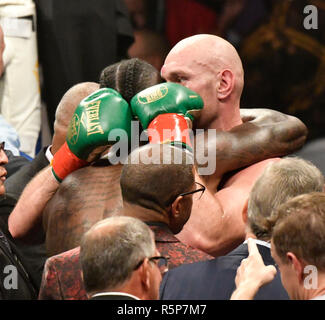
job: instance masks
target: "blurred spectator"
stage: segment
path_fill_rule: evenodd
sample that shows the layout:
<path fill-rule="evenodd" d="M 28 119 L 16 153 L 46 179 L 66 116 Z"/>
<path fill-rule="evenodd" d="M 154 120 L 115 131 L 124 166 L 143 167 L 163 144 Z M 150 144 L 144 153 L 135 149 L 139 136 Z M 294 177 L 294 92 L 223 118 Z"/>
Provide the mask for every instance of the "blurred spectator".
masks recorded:
<path fill-rule="evenodd" d="M 0 14 L 1 18 L 0 23 L 3 30 L 5 45 L 3 56 L 4 69 L 5 71 L 0 81 L 0 111 L 3 116 L 16 130 L 19 136 L 21 146 L 20 150 L 29 156 L 33 158 L 35 154 L 37 141 L 40 133 L 41 125 L 41 119 L 40 98 L 38 68 L 37 42 L 35 25 L 36 21 L 35 12 L 35 6 L 32 0 L 12 0 L 6 1 L 2 0 L 0 3 Z"/>
<path fill-rule="evenodd" d="M 217 34 L 222 37 L 223 37 L 233 44 L 237 48 L 240 44 L 241 40 L 257 26 L 265 17 L 268 12 L 268 8 L 265 0 L 226 0 L 222 2 L 223 4 L 221 13 L 219 17 Z"/>
<path fill-rule="evenodd" d="M 124 2 L 120 0 L 68 0 L 35 0 L 38 20 L 38 34 L 39 56 L 42 67 L 43 77 L 42 97 L 46 104 L 50 128 L 52 132 L 56 107 L 62 96 L 69 88 L 78 83 L 88 81 L 97 81 L 100 73 L 103 68 L 126 57 L 128 48 L 133 41 L 132 29 Z"/>
<path fill-rule="evenodd" d="M 124 0 L 128 8 L 132 23 L 135 30 L 139 30 L 148 29 L 159 33 L 167 39 L 169 45 L 172 46 L 182 39 L 195 34 L 204 33 L 217 33 L 217 15 L 220 11 L 223 1 L 205 0 L 179 0 L 175 1 L 169 0 Z"/>
<path fill-rule="evenodd" d="M 19 153 L 20 143 L 19 138 L 17 132 L 14 127 L 11 126 L 4 118 L 0 113 L 0 136 L 2 140 L 3 141 L 4 141 L 6 146 L 6 150 L 10 150 L 14 156 L 18 156 L 21 154 Z"/>
<path fill-rule="evenodd" d="M 141 29 L 147 27 L 147 18 L 148 14 L 147 1 L 145 0 L 124 0 L 126 6 L 129 13 L 131 22 L 134 28 L 137 29 Z"/>
<path fill-rule="evenodd" d="M 16 156 L 11 152 L 12 151 L 7 149 L 7 145 L 5 142 L 5 152 L 8 158 L 9 162 L 5 165 L 4 166 L 7 171 L 7 179 L 5 182 L 18 171 L 20 171 L 21 168 L 24 167 L 30 163 L 30 162 L 26 157 L 20 156 Z"/>
<path fill-rule="evenodd" d="M 165 0 L 165 19 L 166 36 L 169 42 L 170 46 L 174 46 L 176 43 L 185 38 L 196 34 L 205 33 L 216 33 L 217 29 L 217 13 L 213 10 L 204 4 L 194 0 Z"/>
<path fill-rule="evenodd" d="M 146 29 L 136 30 L 134 33 L 135 41 L 129 49 L 128 54 L 130 58 L 139 58 L 149 63 L 155 67 L 159 72 L 163 64 L 166 56 L 169 52 L 170 48 L 165 38 L 160 34 L 156 32 Z"/>
<path fill-rule="evenodd" d="M 324 61 L 325 39 L 325 0 L 317 1 L 316 5 L 318 9 L 318 29 L 305 30 L 304 21 L 307 15 L 303 13 L 304 8 L 311 1 L 300 0 L 298 1 L 272 1 L 272 9 L 267 20 L 242 41 L 239 51 L 243 61 L 245 72 L 245 88 L 242 99 L 242 106 L 268 106 L 285 113 L 293 115 L 301 119 L 307 126 L 309 130 L 309 139 L 317 138 L 325 135 L 325 116 L 324 112 L 325 96 L 325 65 Z"/>
<path fill-rule="evenodd" d="M 0 270 L 4 272 L 0 272 L 0 300 L 11 300 L 24 299 L 28 300 L 37 298 L 37 294 L 36 285 L 34 288 L 34 283 L 31 281 L 26 262 L 21 254 L 20 250 L 16 246 L 15 242 L 10 235 L 8 231 L 7 224 L 2 217 L 3 212 L 0 209 Z M 0 205 L 6 200 L 4 182 L 7 172 L 4 166 L 8 164 L 8 158 L 4 149 L 5 143 L 1 141 L 0 146 Z M 9 265 L 9 272 L 7 271 Z"/>

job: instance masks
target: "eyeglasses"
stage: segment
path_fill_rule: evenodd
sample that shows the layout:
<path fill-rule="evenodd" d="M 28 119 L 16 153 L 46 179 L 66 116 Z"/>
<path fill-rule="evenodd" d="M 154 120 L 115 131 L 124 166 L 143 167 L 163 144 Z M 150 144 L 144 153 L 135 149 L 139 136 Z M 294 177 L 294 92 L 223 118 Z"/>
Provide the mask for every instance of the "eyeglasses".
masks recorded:
<path fill-rule="evenodd" d="M 168 261 L 169 257 L 161 256 L 154 256 L 147 259 L 150 261 L 155 262 L 155 263 L 158 267 L 162 275 L 168 271 Z M 137 270 L 142 264 L 144 262 L 145 258 L 144 258 L 137 264 L 133 270 Z M 157 264 L 156 262 L 157 260 Z"/>
<path fill-rule="evenodd" d="M 198 182 L 195 182 L 196 185 L 200 187 L 201 188 L 199 188 L 195 190 L 179 194 L 179 196 L 184 196 L 192 194 L 199 192 L 201 192 L 199 199 L 201 198 L 206 188 L 205 187 L 205 186 Z"/>

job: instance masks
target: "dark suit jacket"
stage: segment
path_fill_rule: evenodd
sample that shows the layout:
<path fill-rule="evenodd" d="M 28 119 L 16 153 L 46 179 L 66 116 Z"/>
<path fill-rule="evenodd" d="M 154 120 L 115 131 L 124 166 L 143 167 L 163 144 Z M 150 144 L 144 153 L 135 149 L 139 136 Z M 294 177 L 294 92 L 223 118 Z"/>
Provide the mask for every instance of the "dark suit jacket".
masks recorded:
<path fill-rule="evenodd" d="M 31 162 L 27 163 L 14 174 L 7 179 L 5 181 L 6 194 L 13 198 L 17 201 L 26 185 L 37 173 L 48 165 L 50 164 L 45 155 L 47 147 L 44 147 Z"/>
<path fill-rule="evenodd" d="M 81 268 L 79 258 L 80 247 L 78 247 L 73 249 L 51 257 L 47 260 L 44 268 L 41 286 L 39 294 L 39 300 L 84 300 L 88 298 L 81 277 Z M 182 264 L 211 259 L 212 257 L 200 251 L 190 247 L 180 242 L 171 232 L 166 225 L 157 223 L 148 223 L 155 235 L 156 245 L 161 255 L 170 257 L 169 262 L 169 268 L 173 268 Z"/>
<path fill-rule="evenodd" d="M 1 230 L 0 232 L 0 300 L 29 300 L 37 298 L 37 290 L 33 283 L 29 273 L 23 260 L 20 252 L 13 242 L 9 240 Z M 8 274 L 4 269 L 9 266 L 13 266 L 16 268 L 17 282 L 17 288 L 9 288 L 5 286 L 8 280 L 10 285 L 11 281 L 7 278 Z M 12 271 L 9 271 L 9 275 L 10 275 Z"/>
<path fill-rule="evenodd" d="M 24 266 L 27 270 L 32 281 L 38 293 L 41 281 L 42 274 L 45 262 L 47 257 L 46 254 L 45 246 L 43 243 L 37 244 L 29 244 L 22 241 L 18 239 L 13 239 L 8 229 L 8 218 L 16 203 L 16 199 L 13 198 L 6 195 L 1 197 L 0 198 L 0 228 L 12 245 L 15 245 L 19 251 L 21 255 L 21 260 Z"/>
<path fill-rule="evenodd" d="M 5 150 L 5 152 L 8 158 L 8 163 L 4 165 L 4 166 L 7 171 L 7 179 L 13 175 L 18 171 L 24 166 L 29 164 L 31 162 L 24 157 L 20 156 L 16 156 L 9 150 Z"/>
<path fill-rule="evenodd" d="M 30 272 L 30 275 L 38 291 L 40 286 L 43 269 L 47 257 L 44 243 L 45 235 L 41 233 L 38 233 L 38 244 L 28 244 L 18 239 L 12 239 L 11 235 L 8 230 L 8 218 L 23 190 L 29 181 L 41 170 L 49 164 L 45 154 L 47 147 L 44 147 L 32 161 L 25 165 L 19 170 L 5 181 L 6 195 L 0 199 L 0 225 L 2 230 L 10 241 L 14 242 L 22 254 L 24 263 Z"/>
<path fill-rule="evenodd" d="M 235 289 L 235 280 L 237 269 L 243 259 L 248 257 L 248 249 L 247 244 L 242 244 L 227 255 L 208 261 L 184 265 L 167 272 L 164 277 L 160 289 L 161 299 L 166 300 L 226 300 L 230 299 L 232 293 Z M 287 294 L 281 283 L 279 272 L 278 271 L 275 279 L 270 283 L 261 288 L 254 299 L 261 300 L 285 300 L 289 299 Z M 258 248 L 266 265 L 274 264 L 269 248 L 258 244 Z"/>

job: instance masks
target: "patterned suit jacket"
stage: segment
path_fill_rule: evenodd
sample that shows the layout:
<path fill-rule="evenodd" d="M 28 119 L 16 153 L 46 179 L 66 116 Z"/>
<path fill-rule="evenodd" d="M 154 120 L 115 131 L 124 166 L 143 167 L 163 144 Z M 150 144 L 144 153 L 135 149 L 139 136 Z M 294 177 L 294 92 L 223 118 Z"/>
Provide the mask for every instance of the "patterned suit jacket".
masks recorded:
<path fill-rule="evenodd" d="M 38 299 L 43 300 L 87 300 L 86 292 L 82 281 L 81 268 L 79 260 L 80 246 L 73 249 L 51 257 L 47 260 L 44 268 L 41 286 Z M 147 223 L 155 234 L 156 245 L 161 254 L 170 257 L 169 262 L 169 268 L 173 268 L 182 264 L 211 259 L 214 258 L 196 249 L 190 247 L 180 242 L 172 233 L 166 225 L 158 223 L 151 223 Z"/>

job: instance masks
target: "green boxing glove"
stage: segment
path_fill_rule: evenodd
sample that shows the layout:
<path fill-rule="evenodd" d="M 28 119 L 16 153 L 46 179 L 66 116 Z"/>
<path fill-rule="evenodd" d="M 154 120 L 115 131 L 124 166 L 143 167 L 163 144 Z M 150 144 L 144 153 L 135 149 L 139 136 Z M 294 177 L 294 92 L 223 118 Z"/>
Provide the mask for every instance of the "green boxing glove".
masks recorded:
<path fill-rule="evenodd" d="M 191 150 L 191 145 L 188 130 L 188 120 L 193 121 L 195 117 L 203 107 L 203 100 L 197 93 L 179 84 L 169 82 L 167 83 L 159 84 L 142 91 L 133 97 L 131 101 L 131 106 L 133 114 L 142 124 L 143 129 L 147 129 L 150 143 L 170 143 L 174 145 L 179 144 Z"/>
<path fill-rule="evenodd" d="M 203 100 L 197 93 L 179 84 L 169 82 L 156 85 L 148 88 L 140 92 L 131 99 L 131 106 L 133 114 L 141 122 L 143 129 L 147 129 L 151 121 L 159 115 L 167 113 L 175 113 L 181 115 L 190 120 L 193 121 L 195 117 L 203 107 Z"/>
<path fill-rule="evenodd" d="M 104 88 L 96 91 L 81 101 L 74 113 L 69 125 L 67 134 L 66 141 L 54 156 L 51 164 L 53 173 L 56 179 L 60 182 L 71 172 L 89 164 L 93 159 L 94 150 L 99 147 L 112 145 L 117 141 L 113 140 L 109 140 L 109 134 L 114 129 L 122 129 L 120 139 L 125 139 L 127 143 L 130 139 L 131 131 L 132 112 L 128 104 L 119 93 L 112 89 Z"/>

